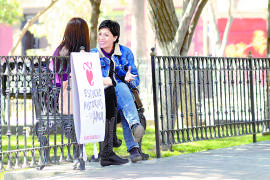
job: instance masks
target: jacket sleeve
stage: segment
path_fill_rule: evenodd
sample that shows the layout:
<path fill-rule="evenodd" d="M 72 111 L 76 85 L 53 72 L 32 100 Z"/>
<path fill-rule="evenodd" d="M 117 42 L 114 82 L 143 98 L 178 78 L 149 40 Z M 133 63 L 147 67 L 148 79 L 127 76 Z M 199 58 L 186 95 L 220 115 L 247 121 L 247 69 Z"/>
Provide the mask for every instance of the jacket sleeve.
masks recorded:
<path fill-rule="evenodd" d="M 129 87 L 134 88 L 138 87 L 140 82 L 138 71 L 136 65 L 135 66 L 134 56 L 131 50 L 130 50 L 127 55 L 127 60 L 129 62 L 125 65 L 125 69 L 127 72 L 130 65 L 131 67 L 131 72 L 133 75 L 137 75 L 134 79 L 134 80 L 128 83 Z"/>

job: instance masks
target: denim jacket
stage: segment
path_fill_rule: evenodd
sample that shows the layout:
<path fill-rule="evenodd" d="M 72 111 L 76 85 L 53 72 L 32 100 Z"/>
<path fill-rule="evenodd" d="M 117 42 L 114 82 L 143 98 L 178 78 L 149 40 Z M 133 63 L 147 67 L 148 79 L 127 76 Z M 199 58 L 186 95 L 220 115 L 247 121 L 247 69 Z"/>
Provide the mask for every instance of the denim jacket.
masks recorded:
<path fill-rule="evenodd" d="M 126 82 L 130 88 L 136 88 L 139 84 L 140 80 L 139 79 L 138 72 L 134 62 L 134 56 L 131 50 L 128 48 L 124 46 L 117 43 L 116 42 L 114 52 L 111 58 L 114 64 L 114 78 L 116 82 L 116 83 L 123 82 L 126 75 L 126 71 L 127 71 L 129 66 L 131 66 L 131 72 L 133 75 L 137 75 L 134 79 L 134 80 L 128 83 Z M 97 52 L 99 53 L 101 66 L 102 72 L 103 77 L 108 77 L 110 68 L 110 61 L 102 52 L 100 48 L 95 48 L 90 50 L 90 52 Z"/>

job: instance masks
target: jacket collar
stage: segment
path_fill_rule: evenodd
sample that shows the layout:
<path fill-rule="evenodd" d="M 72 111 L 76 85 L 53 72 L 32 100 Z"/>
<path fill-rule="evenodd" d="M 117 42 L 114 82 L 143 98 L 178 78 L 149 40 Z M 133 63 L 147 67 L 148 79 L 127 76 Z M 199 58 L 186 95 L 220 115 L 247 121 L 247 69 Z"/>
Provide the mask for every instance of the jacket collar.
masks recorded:
<path fill-rule="evenodd" d="M 114 52 L 112 56 L 114 55 L 121 56 L 122 56 L 122 54 L 120 50 L 120 46 L 119 43 L 116 43 L 115 45 Z M 100 57 L 104 58 L 105 56 L 101 50 L 100 46 L 98 49 L 98 51 L 100 55 Z"/>
<path fill-rule="evenodd" d="M 121 56 L 122 56 L 122 54 L 120 50 L 120 45 L 117 43 L 115 44 L 114 55 Z"/>

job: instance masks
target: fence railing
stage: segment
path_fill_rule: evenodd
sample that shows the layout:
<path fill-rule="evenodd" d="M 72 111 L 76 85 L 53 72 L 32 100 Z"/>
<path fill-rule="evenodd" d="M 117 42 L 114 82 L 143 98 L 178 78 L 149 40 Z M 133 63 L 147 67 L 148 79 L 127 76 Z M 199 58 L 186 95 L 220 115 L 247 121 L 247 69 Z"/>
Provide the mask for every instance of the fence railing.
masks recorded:
<path fill-rule="evenodd" d="M 73 116 L 59 113 L 59 108 L 63 107 L 62 102 L 58 102 L 60 91 L 64 91 L 56 83 L 56 74 L 60 75 L 60 79 L 63 80 L 63 77 L 70 73 L 69 57 L 39 56 L 0 56 L 1 63 L 0 66 L 1 81 L 0 94 L 1 95 L 0 104 L 0 170 L 8 170 L 29 167 L 36 167 L 54 163 L 59 163 L 65 161 L 74 162 L 81 152 L 76 142 L 75 135 L 73 131 Z M 56 60 L 60 60 L 58 71 L 54 70 L 49 70 L 51 60 L 56 64 Z M 147 69 L 147 65 L 144 58 L 139 62 L 140 68 Z M 144 93 L 149 89 L 142 85 Z M 142 82 L 148 81 L 146 78 Z M 71 99 L 71 92 L 70 95 L 69 99 Z"/>
<path fill-rule="evenodd" d="M 69 74 L 70 70 L 69 63 L 69 57 L 35 56 L 0 56 L 1 63 L 0 70 L 1 77 L 0 90 L 1 97 L 0 118 L 0 170 L 7 170 L 28 167 L 34 167 L 51 163 L 57 163 L 65 161 L 72 161 L 79 158 L 79 147 L 74 137 L 73 120 L 73 116 L 69 115 L 64 115 L 58 112 L 59 107 L 58 100 L 59 93 L 63 90 L 56 85 L 55 73 L 59 74 L 62 80 L 63 74 Z M 52 60 L 56 65 L 56 60 L 59 60 L 59 70 L 49 71 L 49 65 Z M 70 154 L 73 152 L 73 156 Z"/>
<path fill-rule="evenodd" d="M 156 138 L 157 157 L 160 157 L 160 146 L 177 144 L 192 141 L 220 138 L 252 134 L 254 142 L 256 141 L 256 133 L 268 131 L 269 125 L 270 97 L 268 93 L 270 86 L 269 78 L 270 58 L 235 58 L 213 57 L 172 57 L 156 56 L 152 55 L 152 70 L 154 111 Z M 47 79 L 55 80 L 55 74 L 69 73 L 68 58 L 64 59 L 60 65 L 59 72 L 47 71 L 51 60 L 55 62 L 57 57 L 46 56 L 42 57 L 0 56 L 1 61 L 0 72 L 1 76 L 0 89 L 1 98 L 0 119 L 0 170 L 8 170 L 13 168 L 32 167 L 46 163 L 57 163 L 63 161 L 72 161 L 71 148 L 77 143 L 70 137 L 72 126 L 72 117 L 63 115 L 58 113 L 59 104 L 54 104 L 61 90 L 55 86 L 55 81 L 43 81 L 47 83 L 33 89 L 33 82 L 36 86 L 37 79 Z M 37 117 L 35 99 L 44 100 L 41 110 L 49 108 L 49 112 Z M 44 126 L 37 127 L 37 122 L 41 122 Z M 36 96 L 33 90 L 37 92 Z"/>
<path fill-rule="evenodd" d="M 270 58 L 236 58 L 214 57 L 191 57 L 157 56 L 152 52 L 152 71 L 153 89 L 154 111 L 156 133 L 157 157 L 160 157 L 160 146 L 178 144 L 193 141 L 204 140 L 244 135 L 253 135 L 253 141 L 256 142 L 256 133 L 269 131 L 269 99 Z"/>

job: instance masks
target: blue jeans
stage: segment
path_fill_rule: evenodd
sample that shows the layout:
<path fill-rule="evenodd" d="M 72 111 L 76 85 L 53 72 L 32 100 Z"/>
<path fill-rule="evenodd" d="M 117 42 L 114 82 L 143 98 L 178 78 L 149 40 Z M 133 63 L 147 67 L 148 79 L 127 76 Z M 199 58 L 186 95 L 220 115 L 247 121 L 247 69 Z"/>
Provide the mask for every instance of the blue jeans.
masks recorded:
<path fill-rule="evenodd" d="M 134 147 L 135 147 L 139 148 L 139 144 L 135 142 L 133 136 L 132 137 L 132 132 L 127 121 L 124 116 L 121 110 L 120 112 L 121 124 L 122 126 L 124 139 L 126 144 L 127 150 L 128 151 L 129 151 Z"/>
<path fill-rule="evenodd" d="M 133 136 L 132 137 L 132 132 L 130 128 L 133 124 L 140 123 L 140 119 L 139 118 L 137 109 L 134 102 L 134 98 L 128 86 L 124 83 L 118 83 L 115 88 L 116 96 L 117 97 L 118 111 L 120 111 L 121 121 L 122 126 L 123 130 L 123 133 L 127 148 L 127 151 L 131 150 L 134 147 L 139 147 L 139 144 L 135 142 Z"/>
<path fill-rule="evenodd" d="M 128 86 L 124 83 L 118 83 L 115 88 L 115 91 L 117 99 L 118 110 L 120 110 L 124 113 L 123 114 L 129 125 L 129 127 L 133 127 L 131 126 L 137 123 L 140 123 L 140 121 L 135 103 L 134 104 L 134 99 L 133 95 L 130 90 Z"/>

